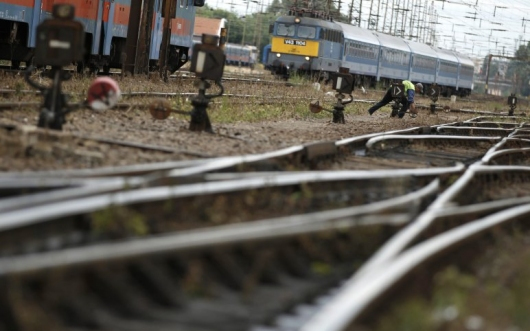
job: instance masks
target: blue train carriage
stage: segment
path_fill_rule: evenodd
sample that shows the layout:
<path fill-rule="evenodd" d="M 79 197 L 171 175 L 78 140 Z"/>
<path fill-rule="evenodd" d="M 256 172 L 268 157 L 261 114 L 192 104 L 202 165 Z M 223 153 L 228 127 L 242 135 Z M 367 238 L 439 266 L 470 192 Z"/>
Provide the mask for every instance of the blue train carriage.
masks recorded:
<path fill-rule="evenodd" d="M 101 67 L 107 69 L 111 67 L 121 68 L 122 60 L 122 53 L 124 53 L 131 7 L 131 0 L 95 0 L 91 1 L 77 0 L 0 0 L 0 59 L 10 60 L 13 67 L 18 67 L 21 62 L 30 62 L 36 42 L 36 28 L 43 20 L 51 17 L 52 8 L 55 3 L 68 3 L 74 5 L 76 19 L 83 24 L 85 32 L 85 57 L 83 63 L 77 68 L 89 67 L 94 71 Z M 173 68 L 180 66 L 187 60 L 187 50 L 191 45 L 195 12 L 195 7 L 204 5 L 204 0 L 177 0 L 175 14 L 171 20 L 171 33 L 169 65 Z M 162 4 L 163 0 L 155 0 L 154 7 L 152 13 L 153 24 L 149 54 L 150 61 L 154 67 L 158 62 L 163 25 Z"/>
<path fill-rule="evenodd" d="M 341 26 L 334 22 L 316 17 L 306 17 L 317 15 L 312 12 L 292 16 L 282 16 L 277 19 L 272 27 L 271 51 L 267 60 L 266 67 L 271 69 L 273 73 L 282 75 L 287 78 L 291 72 L 314 74 L 321 72 L 321 78 L 327 78 L 329 72 L 337 72 L 342 63 L 342 51 L 344 38 Z"/>
<path fill-rule="evenodd" d="M 12 61 L 12 66 L 18 68 L 21 61 L 26 61 L 30 46 L 35 45 L 35 41 L 36 35 L 31 33 L 31 25 L 40 23 L 40 17 L 33 15 L 34 0 L 5 0 L 0 2 L 0 59 Z"/>
<path fill-rule="evenodd" d="M 126 41 L 131 10 L 131 0 L 104 0 L 103 17 L 102 47 L 97 58 L 93 58 L 88 64 L 93 71 L 101 66 L 106 73 L 111 68 L 121 68 L 126 45 Z M 170 39 L 169 54 L 167 62 L 168 69 L 172 72 L 176 70 L 188 61 L 188 51 L 192 46 L 193 29 L 195 17 L 195 6 L 202 6 L 204 1 L 186 0 L 175 0 L 175 10 L 169 23 L 171 34 Z M 152 16 L 151 41 L 149 45 L 149 67 L 153 69 L 157 68 L 158 64 L 162 39 L 164 22 L 163 11 L 163 0 L 155 0 L 153 5 Z"/>
<path fill-rule="evenodd" d="M 386 34 L 373 32 L 378 39 L 381 45 L 379 66 L 377 80 L 382 82 L 385 86 L 389 85 L 391 81 L 409 79 L 410 72 L 411 52 L 410 48 L 404 40 L 398 37 L 392 36 Z"/>
<path fill-rule="evenodd" d="M 381 45 L 377 37 L 369 30 L 363 29 L 357 26 L 337 22 L 342 28 L 344 36 L 343 62 L 342 66 L 348 68 L 350 72 L 356 76 L 356 85 L 375 87 L 376 79 L 378 76 L 379 64 L 378 66 Z"/>
<path fill-rule="evenodd" d="M 438 54 L 438 62 L 436 82 L 441 88 L 441 94 L 447 97 L 453 95 L 457 85 L 458 79 L 458 70 L 459 62 L 455 54 L 451 51 L 440 48 L 435 48 L 435 50 Z"/>
<path fill-rule="evenodd" d="M 196 6 L 202 6 L 205 1 L 183 0 L 176 0 L 175 11 L 170 19 L 170 28 L 171 34 L 170 38 L 169 55 L 167 62 L 168 69 L 171 73 L 177 70 L 189 60 L 188 56 L 190 48 L 192 47 L 193 31 L 195 20 Z M 153 20 L 152 41 L 150 46 L 149 53 L 150 67 L 156 68 L 158 65 L 163 32 L 163 26 L 165 18 L 163 16 L 163 0 L 155 0 L 155 6 L 153 14 Z"/>
<path fill-rule="evenodd" d="M 256 46 L 246 45 L 242 46 L 242 45 L 228 43 L 225 44 L 226 64 L 228 65 L 232 65 L 249 67 L 253 69 L 257 61 L 258 54 Z"/>
<path fill-rule="evenodd" d="M 428 86 L 436 82 L 436 78 L 438 61 L 438 53 L 431 47 L 429 45 L 413 41 L 406 40 L 406 42 L 410 48 L 412 57 L 409 75 L 409 79 L 415 83 L 420 82 L 424 84 L 424 86 Z"/>
<path fill-rule="evenodd" d="M 470 57 L 462 53 L 454 52 L 456 56 L 459 61 L 458 76 L 456 88 L 457 91 L 456 94 L 462 97 L 469 96 L 474 86 L 474 63 Z"/>
<path fill-rule="evenodd" d="M 53 5 L 57 3 L 68 3 L 74 5 L 75 9 L 76 20 L 80 21 L 83 25 L 86 33 L 85 40 L 85 48 L 87 52 L 87 58 L 91 55 L 97 56 L 99 51 L 100 38 L 102 26 L 102 20 L 105 8 L 103 0 L 96 0 L 88 2 L 80 0 L 61 1 L 47 0 L 0 0 L 0 59 L 10 61 L 13 68 L 19 68 L 21 62 L 31 62 L 33 54 L 33 50 L 36 44 L 36 30 L 38 25 L 44 20 L 52 17 L 52 13 Z"/>

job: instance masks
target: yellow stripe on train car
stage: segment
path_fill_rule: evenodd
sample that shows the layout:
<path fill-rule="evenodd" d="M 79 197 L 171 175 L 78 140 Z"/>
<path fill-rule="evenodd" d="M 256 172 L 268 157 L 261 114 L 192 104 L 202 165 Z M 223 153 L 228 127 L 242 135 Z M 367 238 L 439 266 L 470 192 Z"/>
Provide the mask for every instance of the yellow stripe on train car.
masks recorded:
<path fill-rule="evenodd" d="M 304 56 L 317 57 L 319 49 L 319 43 L 316 41 L 304 40 L 292 38 L 285 38 L 273 37 L 272 39 L 271 52 L 276 53 L 284 53 Z"/>

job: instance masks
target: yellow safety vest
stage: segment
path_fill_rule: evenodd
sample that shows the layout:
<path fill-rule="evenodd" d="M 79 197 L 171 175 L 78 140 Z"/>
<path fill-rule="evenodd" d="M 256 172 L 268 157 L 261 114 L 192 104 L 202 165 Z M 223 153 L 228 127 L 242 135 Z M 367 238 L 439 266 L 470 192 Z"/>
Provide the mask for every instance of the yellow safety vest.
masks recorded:
<path fill-rule="evenodd" d="M 402 83 L 404 86 L 405 87 L 405 91 L 410 90 L 415 90 L 415 85 L 411 82 L 407 80 L 403 80 L 405 81 L 402 81 Z"/>

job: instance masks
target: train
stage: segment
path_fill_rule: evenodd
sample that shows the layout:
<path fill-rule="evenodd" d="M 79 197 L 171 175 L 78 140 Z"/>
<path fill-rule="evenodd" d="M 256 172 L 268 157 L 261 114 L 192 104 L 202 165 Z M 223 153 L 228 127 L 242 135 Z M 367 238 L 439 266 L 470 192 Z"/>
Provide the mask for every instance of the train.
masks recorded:
<path fill-rule="evenodd" d="M 300 10 L 292 9 L 288 15 L 278 17 L 271 27 L 271 43 L 263 48 L 262 61 L 265 67 L 273 73 L 287 78 L 292 73 L 310 74 L 321 79 L 327 79 L 330 72 L 336 72 L 341 68 L 348 68 L 350 73 L 355 76 L 356 85 L 375 87 L 378 81 L 387 87 L 393 81 L 408 80 L 428 86 L 435 84 L 441 87 L 441 94 L 445 96 L 455 95 L 468 96 L 473 88 L 474 63 L 471 58 L 458 52 L 442 49 L 425 44 L 335 21 L 327 15 L 311 10 Z"/>
<path fill-rule="evenodd" d="M 224 43 L 224 51 L 226 56 L 226 60 L 225 64 L 235 66 L 248 67 L 253 70 L 258 60 L 258 47 L 251 45 L 243 45 L 231 43 Z M 191 58 L 193 48 L 190 48 L 189 53 L 189 57 Z M 193 45 L 201 42 L 198 40 L 194 40 Z"/>
<path fill-rule="evenodd" d="M 256 46 L 250 45 L 241 45 L 229 43 L 225 43 L 226 65 L 233 65 L 249 67 L 249 68 L 254 69 L 258 59 L 258 50 Z"/>
<path fill-rule="evenodd" d="M 54 4 L 65 3 L 73 5 L 75 9 L 76 19 L 83 24 L 85 32 L 85 55 L 82 63 L 76 63 L 78 70 L 87 68 L 93 71 L 103 70 L 107 71 L 111 68 L 121 68 L 124 58 L 132 0 L 0 0 L 0 60 L 10 61 L 13 68 L 18 69 L 22 61 L 31 64 L 36 43 L 36 28 L 44 20 L 51 17 L 52 8 Z M 192 45 L 193 31 L 196 8 L 204 5 L 205 0 L 176 0 L 175 9 L 170 22 L 171 32 L 167 64 L 169 70 L 173 72 L 187 62 L 189 49 Z M 159 59 L 163 30 L 163 0 L 153 0 L 146 2 L 153 7 L 146 11 L 152 15 L 151 41 L 147 51 L 149 58 L 149 67 L 156 68 Z"/>

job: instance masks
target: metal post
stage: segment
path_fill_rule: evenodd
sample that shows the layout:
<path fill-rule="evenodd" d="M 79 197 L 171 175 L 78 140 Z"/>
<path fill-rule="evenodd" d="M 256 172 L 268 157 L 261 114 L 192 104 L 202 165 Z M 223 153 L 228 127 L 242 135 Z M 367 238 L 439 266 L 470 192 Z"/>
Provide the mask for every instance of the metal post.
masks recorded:
<path fill-rule="evenodd" d="M 210 100 L 205 96 L 206 89 L 210 87 L 210 84 L 203 79 L 199 80 L 199 93 L 191 102 L 194 108 L 191 112 L 191 119 L 189 129 L 192 131 L 205 131 L 213 134 L 213 131 L 209 117 L 207 112 L 207 108 Z"/>
<path fill-rule="evenodd" d="M 359 22 L 358 26 L 361 27 L 362 11 L 362 0 L 360 0 L 359 13 L 359 20 L 358 24 Z"/>
<path fill-rule="evenodd" d="M 132 74 L 143 73 L 147 73 L 149 69 L 149 56 L 148 52 L 151 39 L 151 30 L 152 22 L 150 13 L 152 13 L 152 8 L 154 8 L 154 0 L 146 0 L 145 2 L 141 0 L 132 0 L 127 32 L 127 38 L 125 46 L 125 62 L 123 69 L 130 72 Z"/>
<path fill-rule="evenodd" d="M 245 44 L 245 40 L 246 28 L 248 16 L 248 11 L 250 0 L 247 0 L 247 4 L 245 14 L 245 18 L 243 30 L 243 33 L 241 45 L 244 46 Z"/>
<path fill-rule="evenodd" d="M 168 80 L 167 73 L 167 63 L 169 52 L 169 48 L 171 33 L 170 24 L 171 20 L 176 12 L 176 5 L 177 1 L 165 0 L 162 15 L 163 19 L 164 17 L 163 24 L 162 37 L 159 56 L 159 72 L 161 77 L 166 81 Z"/>
<path fill-rule="evenodd" d="M 491 64 L 492 56 L 494 55 L 490 54 L 489 54 L 488 58 L 488 62 L 486 75 L 485 88 L 485 94 L 488 94 L 488 88 L 489 76 Z"/>

